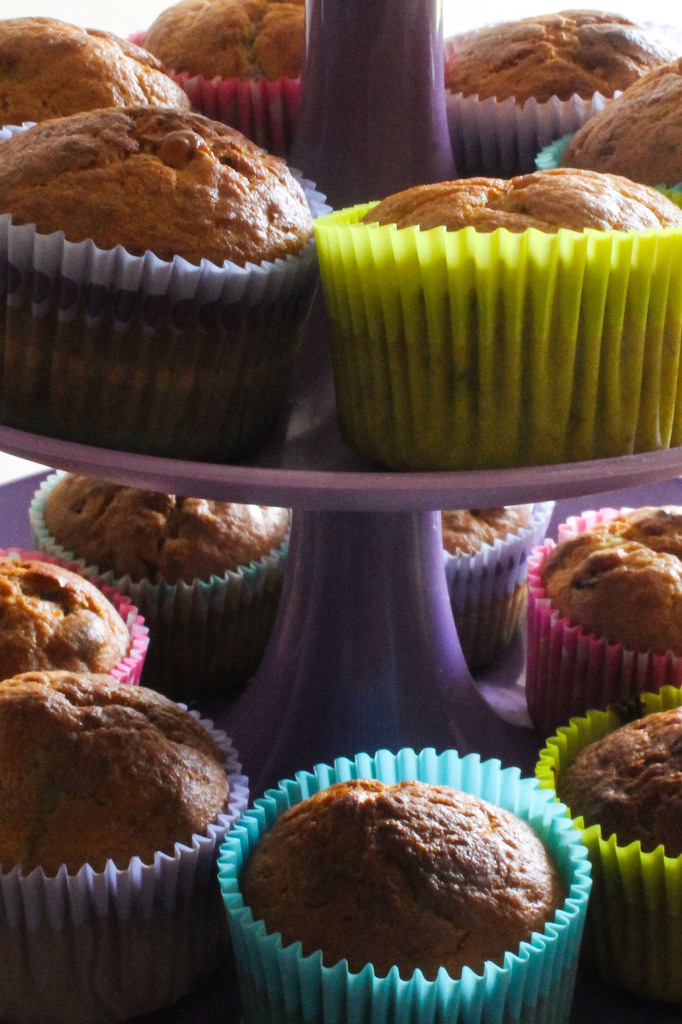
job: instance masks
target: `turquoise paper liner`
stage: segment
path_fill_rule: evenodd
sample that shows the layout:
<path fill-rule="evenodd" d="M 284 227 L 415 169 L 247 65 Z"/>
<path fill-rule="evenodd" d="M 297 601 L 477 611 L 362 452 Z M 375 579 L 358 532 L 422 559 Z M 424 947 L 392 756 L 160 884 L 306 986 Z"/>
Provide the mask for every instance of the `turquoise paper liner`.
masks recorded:
<path fill-rule="evenodd" d="M 83 576 L 102 580 L 130 598 L 142 614 L 149 632 L 149 643 L 142 682 L 172 697 L 187 699 L 194 696 L 237 691 L 253 675 L 264 653 L 277 611 L 282 588 L 288 542 L 258 560 L 205 581 L 198 579 L 190 583 L 135 581 L 129 576 L 121 577 L 85 562 L 56 542 L 44 523 L 43 510 L 48 494 L 65 472 L 57 471 L 41 482 L 30 504 L 28 512 L 34 545 L 41 551 L 80 565 Z"/>
<path fill-rule="evenodd" d="M 461 757 L 454 749 L 439 754 L 430 747 L 418 753 L 408 747 L 395 754 L 383 749 L 372 756 L 361 752 L 353 760 L 338 758 L 332 766 L 321 764 L 267 791 L 242 818 L 223 843 L 218 862 L 219 882 L 229 922 L 246 1024 L 294 1024 L 427 1024 L 431 1022 L 505 1024 L 568 1021 L 578 957 L 591 882 L 588 854 L 562 805 L 554 802 L 554 793 L 541 791 L 535 779 L 521 779 L 519 768 L 502 768 L 498 760 L 481 761 L 477 753 Z M 419 969 L 408 980 L 400 977 L 396 967 L 385 977 L 376 977 L 370 963 L 357 974 L 349 972 L 345 959 L 331 967 L 324 966 L 320 951 L 304 958 L 299 942 L 284 947 L 279 933 L 268 934 L 262 921 L 255 921 L 239 890 L 242 870 L 259 839 L 284 810 L 333 783 L 353 778 L 376 778 L 387 783 L 410 779 L 462 789 L 512 811 L 530 823 L 544 841 L 564 878 L 568 893 L 565 904 L 543 931 L 506 954 L 502 968 L 489 961 L 480 976 L 467 968 L 456 981 L 442 968 L 434 982 L 425 980 Z"/>

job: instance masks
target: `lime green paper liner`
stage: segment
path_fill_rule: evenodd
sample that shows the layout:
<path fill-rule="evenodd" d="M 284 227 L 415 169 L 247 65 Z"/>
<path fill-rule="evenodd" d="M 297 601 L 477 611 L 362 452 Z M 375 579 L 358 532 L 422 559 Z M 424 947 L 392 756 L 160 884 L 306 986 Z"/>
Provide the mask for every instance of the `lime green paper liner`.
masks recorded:
<path fill-rule="evenodd" d="M 585 851 L 562 806 L 540 790 L 535 779 L 522 779 L 517 768 L 502 769 L 499 760 L 481 761 L 477 753 L 460 758 L 457 752 L 403 749 L 395 755 L 383 749 L 374 756 L 359 754 L 352 760 L 338 758 L 333 765 L 317 765 L 311 773 L 301 772 L 258 799 L 222 844 L 219 860 L 219 880 L 229 922 L 244 1013 L 244 1024 L 318 1024 L 429 1024 L 433 1022 L 503 1024 L 568 1021 L 574 988 L 576 966 L 590 885 L 590 868 Z M 349 972 L 345 959 L 330 967 L 323 965 L 321 952 L 303 957 L 300 942 L 284 947 L 279 933 L 267 934 L 262 921 L 255 921 L 239 890 L 242 869 L 259 838 L 285 809 L 334 782 L 357 777 L 378 778 L 388 783 L 409 779 L 450 786 L 478 795 L 519 815 L 532 825 L 549 848 L 569 891 L 564 905 L 540 934 L 505 955 L 503 967 L 489 961 L 480 975 L 465 967 L 461 979 L 453 980 L 443 968 L 434 981 L 426 981 L 419 969 L 409 978 L 401 978 L 396 967 L 385 977 L 376 976 L 370 963 L 357 974 Z"/>
<path fill-rule="evenodd" d="M 599 826 L 585 827 L 581 816 L 573 820 L 588 850 L 593 869 L 593 890 L 589 901 L 581 958 L 602 978 L 642 997 L 682 1004 L 682 856 L 666 857 L 661 846 L 651 853 L 642 852 L 639 841 L 620 847 L 614 834 L 605 838 Z M 581 749 L 623 724 L 623 719 L 614 706 L 605 711 L 590 710 L 586 716 L 573 718 L 568 726 L 561 727 L 540 753 L 535 773 L 542 789 L 554 790 L 561 773 L 575 758 Z M 682 705 L 682 688 L 664 687 L 660 692 L 640 695 L 642 715 Z"/>
<path fill-rule="evenodd" d="M 341 431 L 348 444 L 372 460 L 395 469 L 474 469 L 583 460 L 665 448 L 682 442 L 682 387 L 679 370 L 682 329 L 682 228 L 629 232 L 522 232 L 402 228 L 357 223 L 372 203 L 318 217 L 315 226 L 323 291 L 330 327 L 337 406 Z"/>

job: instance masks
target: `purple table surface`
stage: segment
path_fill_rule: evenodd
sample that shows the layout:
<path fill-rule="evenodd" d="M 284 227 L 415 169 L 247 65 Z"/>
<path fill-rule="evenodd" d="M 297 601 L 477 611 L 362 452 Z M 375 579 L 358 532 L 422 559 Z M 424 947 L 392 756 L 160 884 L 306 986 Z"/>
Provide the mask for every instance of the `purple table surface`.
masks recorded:
<path fill-rule="evenodd" d="M 682 1008 L 643 1000 L 607 984 L 581 969 L 579 976 L 570 1018 L 572 1024 L 682 1024 Z M 203 982 L 198 989 L 171 1008 L 139 1020 L 139 1024 L 240 1024 L 239 1003 L 232 966 L 230 962 Z M 558 523 L 587 509 L 655 504 L 682 504 L 682 478 L 628 490 L 606 492 L 558 501 L 548 531 L 549 536 L 555 537 Z M 492 707 L 505 717 L 521 722 L 524 714 L 522 687 L 519 683 L 523 665 L 522 643 L 517 642 L 503 661 L 483 677 L 477 677 L 477 683 Z M 30 549 L 31 538 L 26 509 L 43 473 L 0 486 L 0 546 Z M 219 726 L 221 713 L 230 709 L 214 701 L 206 710 Z M 520 765 L 525 772 L 532 773 L 532 764 Z"/>

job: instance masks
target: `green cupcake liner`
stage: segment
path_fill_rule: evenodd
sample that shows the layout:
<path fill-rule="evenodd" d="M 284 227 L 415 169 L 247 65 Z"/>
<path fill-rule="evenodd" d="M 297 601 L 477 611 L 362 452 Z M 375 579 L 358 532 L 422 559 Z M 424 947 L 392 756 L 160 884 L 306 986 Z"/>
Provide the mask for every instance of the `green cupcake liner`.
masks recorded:
<path fill-rule="evenodd" d="M 585 460 L 664 448 L 682 443 L 682 382 L 679 371 L 682 334 L 682 228 L 629 232 L 522 232 L 401 228 L 357 223 L 373 204 L 365 204 L 317 218 L 315 225 L 323 293 L 330 326 L 334 378 L 340 429 L 349 446 L 390 468 L 431 470 L 491 468 Z"/>
<path fill-rule="evenodd" d="M 48 494 L 64 473 L 58 470 L 41 482 L 30 504 L 28 512 L 34 544 L 38 550 L 81 564 L 83 575 L 103 580 L 133 600 L 144 616 L 149 633 L 149 645 L 141 682 L 173 698 L 184 699 L 238 691 L 256 671 L 264 653 L 277 612 L 282 589 L 288 546 L 287 542 L 258 560 L 206 580 L 171 583 L 167 581 L 132 580 L 130 576 L 121 577 L 94 565 L 87 565 L 57 542 L 45 525 L 43 511 Z"/>
<path fill-rule="evenodd" d="M 593 870 L 593 886 L 587 914 L 581 957 L 603 979 L 642 997 L 682 1004 L 682 856 L 667 857 L 662 846 L 651 852 L 642 852 L 639 841 L 620 846 L 615 835 L 604 836 L 598 824 L 585 828 L 583 818 L 579 816 L 573 820 L 588 851 Z M 540 753 L 535 774 L 543 791 L 555 791 L 557 779 L 584 747 L 622 725 L 625 719 L 615 705 L 604 711 L 592 710 L 583 717 L 572 718 L 569 724 L 560 728 Z M 682 688 L 664 687 L 657 693 L 640 694 L 642 715 L 682 705 Z"/>
<path fill-rule="evenodd" d="M 585 850 L 563 807 L 540 790 L 535 779 L 522 779 L 517 768 L 502 769 L 499 760 L 482 761 L 476 753 L 461 758 L 455 750 L 438 754 L 431 748 L 418 752 L 406 748 L 395 754 L 382 750 L 373 757 L 360 753 L 352 760 L 338 758 L 332 766 L 321 764 L 266 792 L 242 818 L 223 844 L 219 858 L 219 881 L 229 921 L 246 1024 L 287 1024 L 421 1024 L 446 1021 L 455 1024 L 481 1020 L 489 1024 L 506 1024 L 568 1021 L 573 992 L 577 961 L 590 886 L 590 869 Z M 454 980 L 442 968 L 434 981 L 426 981 L 419 969 L 407 980 L 394 967 L 386 977 L 377 977 L 370 963 L 357 974 L 350 973 L 345 960 L 326 968 L 320 952 L 303 957 L 300 942 L 284 947 L 279 933 L 268 934 L 262 921 L 255 921 L 240 892 L 241 872 L 260 837 L 284 810 L 333 783 L 353 778 L 376 778 L 388 783 L 409 779 L 450 786 L 477 795 L 511 811 L 528 821 L 542 838 L 562 874 L 568 893 L 565 904 L 543 930 L 506 955 L 502 968 L 489 961 L 480 975 L 465 967 L 461 979 Z"/>

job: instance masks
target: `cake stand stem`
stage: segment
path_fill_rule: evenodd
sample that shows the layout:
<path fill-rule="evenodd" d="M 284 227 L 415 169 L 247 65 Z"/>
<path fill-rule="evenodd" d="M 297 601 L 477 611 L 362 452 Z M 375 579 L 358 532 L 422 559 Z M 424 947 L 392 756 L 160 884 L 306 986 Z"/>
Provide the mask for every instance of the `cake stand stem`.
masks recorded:
<path fill-rule="evenodd" d="M 521 764 L 526 750 L 530 764 L 538 742 L 530 729 L 502 721 L 479 694 L 466 667 L 454 625 L 444 571 L 439 512 L 335 512 L 306 510 L 294 512 L 285 580 L 278 614 L 265 656 L 258 671 L 232 709 L 226 726 L 235 741 L 254 796 L 301 769 L 363 751 L 430 746 L 497 757 L 507 764 Z"/>
<path fill-rule="evenodd" d="M 300 105 L 290 163 L 312 179 L 334 208 L 366 202 L 417 184 L 453 179 L 455 171 L 447 120 L 444 86 L 442 0 L 306 0 L 307 41 Z"/>

